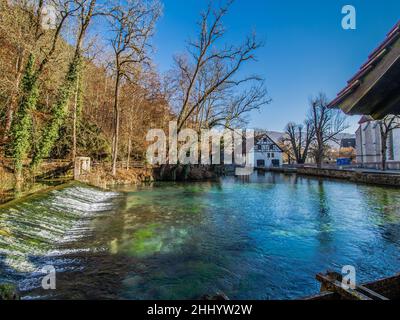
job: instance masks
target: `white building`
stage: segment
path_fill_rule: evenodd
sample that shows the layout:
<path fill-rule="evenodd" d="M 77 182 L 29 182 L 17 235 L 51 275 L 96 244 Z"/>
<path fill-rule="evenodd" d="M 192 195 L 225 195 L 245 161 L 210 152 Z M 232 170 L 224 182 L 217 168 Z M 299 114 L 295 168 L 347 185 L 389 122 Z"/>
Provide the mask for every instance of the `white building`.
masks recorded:
<path fill-rule="evenodd" d="M 275 142 L 269 137 L 267 133 L 258 133 L 255 137 L 255 145 L 252 151 L 253 152 L 252 156 L 254 160 L 254 167 L 261 168 L 278 167 L 282 165 L 282 159 L 283 151 L 276 142 Z"/>
<path fill-rule="evenodd" d="M 375 121 L 370 116 L 363 116 L 359 122 L 359 127 L 356 133 L 356 160 L 358 164 L 362 164 L 364 167 L 375 168 L 379 168 L 382 160 L 381 151 L 381 138 L 379 122 Z M 395 129 L 390 132 L 387 143 L 387 161 L 389 169 L 400 169 L 400 129 Z"/>

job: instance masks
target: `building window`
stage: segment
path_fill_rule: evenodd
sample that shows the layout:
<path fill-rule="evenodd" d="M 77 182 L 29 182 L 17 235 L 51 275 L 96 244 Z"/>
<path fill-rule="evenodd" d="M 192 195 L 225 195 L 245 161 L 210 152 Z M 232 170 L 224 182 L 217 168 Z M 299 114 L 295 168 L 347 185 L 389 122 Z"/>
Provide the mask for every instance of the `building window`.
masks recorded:
<path fill-rule="evenodd" d="M 256 146 L 258 147 L 258 150 L 262 150 L 262 146 L 260 145 Z"/>
<path fill-rule="evenodd" d="M 270 153 L 269 154 L 268 152 L 267 157 L 270 158 Z"/>
<path fill-rule="evenodd" d="M 270 150 L 274 150 L 274 145 L 271 144 L 270 146 Z"/>
<path fill-rule="evenodd" d="M 275 158 L 275 154 L 273 152 L 271 156 L 273 157 L 271 158 Z"/>

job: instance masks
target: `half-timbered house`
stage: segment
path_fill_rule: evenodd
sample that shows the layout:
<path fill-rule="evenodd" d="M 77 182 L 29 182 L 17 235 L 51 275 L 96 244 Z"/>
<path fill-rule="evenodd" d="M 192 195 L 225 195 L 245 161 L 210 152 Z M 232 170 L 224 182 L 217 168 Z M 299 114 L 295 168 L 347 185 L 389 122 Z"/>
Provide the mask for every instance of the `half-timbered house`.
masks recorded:
<path fill-rule="evenodd" d="M 283 151 L 278 144 L 274 141 L 270 137 L 265 131 L 261 133 L 257 133 L 255 137 L 254 149 L 252 150 L 253 154 L 254 163 L 254 167 L 258 168 L 262 168 L 277 167 L 281 166 L 283 157 Z"/>

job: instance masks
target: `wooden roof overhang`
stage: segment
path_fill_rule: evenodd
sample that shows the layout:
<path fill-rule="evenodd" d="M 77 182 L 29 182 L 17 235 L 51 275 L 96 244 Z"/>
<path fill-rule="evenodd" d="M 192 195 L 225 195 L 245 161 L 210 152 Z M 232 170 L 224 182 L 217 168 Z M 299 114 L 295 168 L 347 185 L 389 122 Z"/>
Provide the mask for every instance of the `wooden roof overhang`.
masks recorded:
<path fill-rule="evenodd" d="M 381 119 L 389 114 L 400 114 L 400 22 L 389 32 L 386 39 L 369 57 L 368 61 L 361 67 L 359 72 L 354 77 L 348 81 L 347 87 L 340 92 L 335 100 L 330 103 L 328 107 L 335 108 L 339 108 L 349 115 L 369 115 L 376 119 Z"/>

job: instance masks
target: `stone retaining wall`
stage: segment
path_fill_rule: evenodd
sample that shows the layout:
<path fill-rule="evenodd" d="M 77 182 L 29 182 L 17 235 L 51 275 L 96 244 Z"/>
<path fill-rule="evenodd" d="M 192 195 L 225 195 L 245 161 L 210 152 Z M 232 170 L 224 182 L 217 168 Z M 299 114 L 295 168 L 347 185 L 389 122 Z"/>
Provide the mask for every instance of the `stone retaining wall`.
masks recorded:
<path fill-rule="evenodd" d="M 357 183 L 365 183 L 369 184 L 380 185 L 393 186 L 400 187 L 400 173 L 399 175 L 387 173 L 383 173 L 365 172 L 349 170 L 329 169 L 323 169 L 305 167 L 305 168 L 297 168 L 297 174 L 304 175 L 308 175 L 321 177 L 338 179 L 342 179 Z"/>

